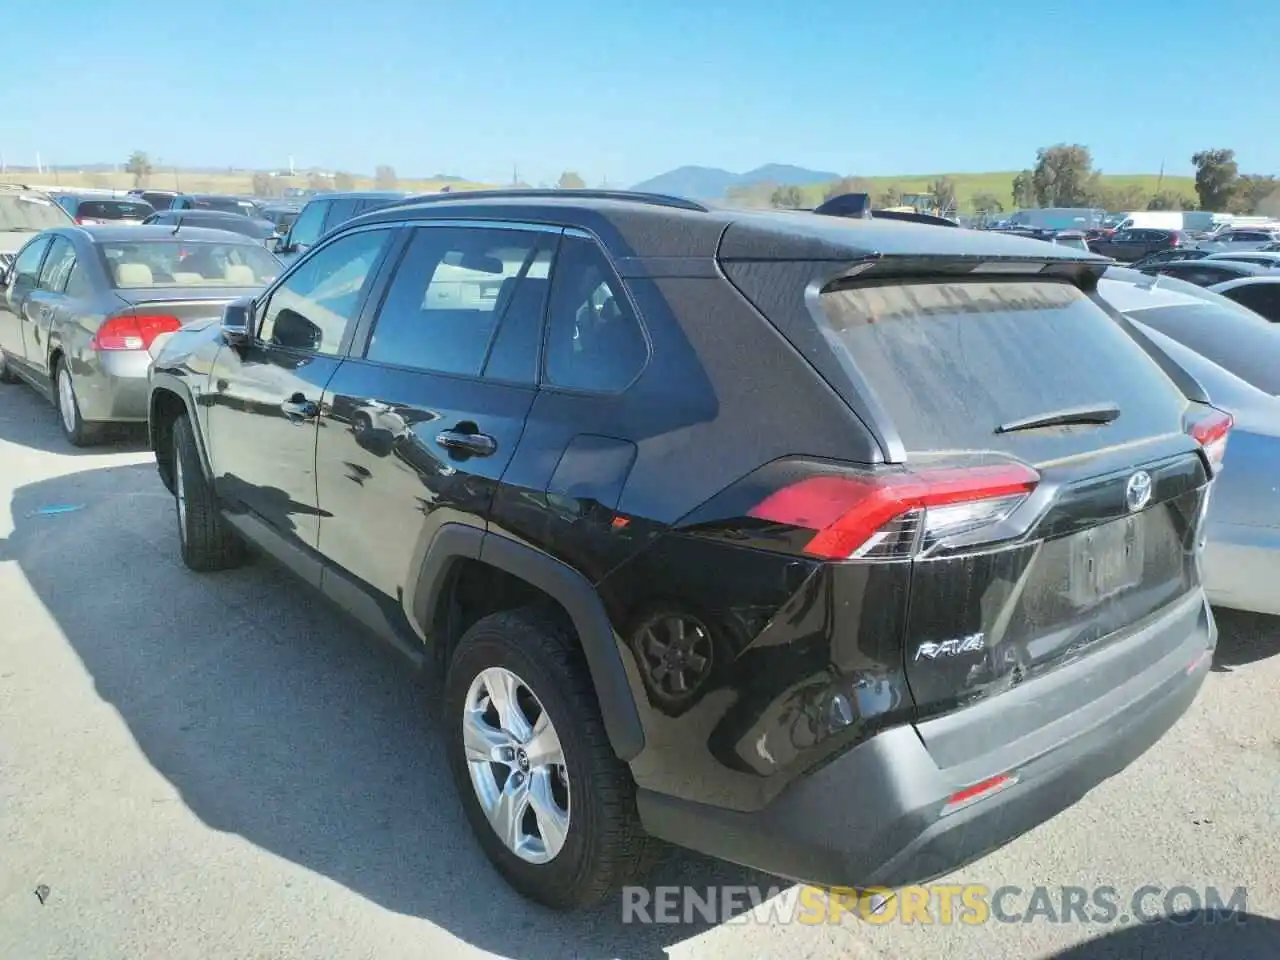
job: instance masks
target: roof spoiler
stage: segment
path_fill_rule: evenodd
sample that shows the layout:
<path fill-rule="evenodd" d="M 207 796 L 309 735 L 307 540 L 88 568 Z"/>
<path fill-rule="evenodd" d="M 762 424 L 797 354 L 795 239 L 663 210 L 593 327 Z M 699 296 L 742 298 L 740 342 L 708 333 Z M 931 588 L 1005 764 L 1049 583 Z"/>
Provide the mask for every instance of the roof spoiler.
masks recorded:
<path fill-rule="evenodd" d="M 872 210 L 870 196 L 865 193 L 848 193 L 831 197 L 811 212 L 821 215 L 861 219 L 889 219 L 941 226 L 958 227 L 958 223 L 948 218 L 926 214 L 892 210 Z"/>

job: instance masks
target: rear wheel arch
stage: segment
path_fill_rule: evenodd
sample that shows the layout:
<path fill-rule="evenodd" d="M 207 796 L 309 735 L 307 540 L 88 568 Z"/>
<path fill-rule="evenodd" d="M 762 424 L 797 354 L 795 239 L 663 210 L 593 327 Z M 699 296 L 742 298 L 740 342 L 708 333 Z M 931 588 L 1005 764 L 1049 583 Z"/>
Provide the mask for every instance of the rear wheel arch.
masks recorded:
<path fill-rule="evenodd" d="M 503 537 L 461 524 L 447 524 L 437 532 L 430 545 L 407 610 L 427 638 L 433 664 L 444 668 L 463 633 L 480 618 L 499 611 L 534 608 L 573 634 L 583 651 L 612 749 L 622 760 L 631 762 L 644 750 L 645 738 L 636 695 L 644 687 L 634 669 L 627 670 L 624 647 L 614 631 L 602 601 L 589 581 L 576 571 L 545 553 Z"/>
<path fill-rule="evenodd" d="M 157 467 L 162 481 L 169 490 L 173 492 L 173 426 L 179 417 L 190 414 L 187 404 L 179 394 L 167 388 L 161 387 L 153 390 L 149 399 L 148 410 L 148 430 L 149 444 L 156 457 Z"/>

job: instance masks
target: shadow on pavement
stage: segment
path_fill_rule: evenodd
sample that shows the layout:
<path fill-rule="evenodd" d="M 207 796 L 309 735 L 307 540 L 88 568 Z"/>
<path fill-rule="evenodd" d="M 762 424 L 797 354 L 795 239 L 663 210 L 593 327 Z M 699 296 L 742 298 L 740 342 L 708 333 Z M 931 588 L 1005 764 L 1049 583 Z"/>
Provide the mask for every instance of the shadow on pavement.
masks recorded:
<path fill-rule="evenodd" d="M 1280 617 L 1216 608 L 1214 612 L 1219 628 L 1219 642 L 1214 656 L 1213 671 L 1223 672 L 1280 654 Z"/>
<path fill-rule="evenodd" d="M 456 797 L 422 686 L 409 678 L 398 661 L 288 574 L 263 560 L 229 573 L 200 576 L 180 565 L 171 501 L 150 463 L 79 472 L 22 487 L 13 496 L 14 533 L 0 542 L 0 559 L 16 562 L 85 665 L 101 697 L 117 709 L 145 756 L 201 821 L 320 874 L 394 912 L 424 918 L 476 947 L 525 960 L 564 960 L 569 957 L 653 958 L 708 927 L 707 923 L 655 926 L 623 925 L 621 897 L 590 914 L 558 915 L 533 906 L 510 891 L 478 851 Z M 787 887 L 781 880 L 674 851 L 646 885 L 750 885 Z M 76 512 L 41 515 L 47 503 L 82 503 Z"/>
<path fill-rule="evenodd" d="M 58 424 L 58 413 L 53 405 L 26 383 L 0 384 L 0 440 L 23 446 L 36 451 L 72 456 L 141 451 L 148 449 L 145 424 L 114 425 L 105 432 L 101 443 L 90 447 L 80 448 L 74 446 L 63 436 Z"/>
<path fill-rule="evenodd" d="M 1053 960 L 1167 960 L 1171 958 L 1195 958 L 1199 960 L 1238 960 L 1280 956 L 1280 921 L 1249 913 L 1196 910 L 1172 915 L 1157 922 L 1146 923 L 1101 936 L 1052 955 Z"/>

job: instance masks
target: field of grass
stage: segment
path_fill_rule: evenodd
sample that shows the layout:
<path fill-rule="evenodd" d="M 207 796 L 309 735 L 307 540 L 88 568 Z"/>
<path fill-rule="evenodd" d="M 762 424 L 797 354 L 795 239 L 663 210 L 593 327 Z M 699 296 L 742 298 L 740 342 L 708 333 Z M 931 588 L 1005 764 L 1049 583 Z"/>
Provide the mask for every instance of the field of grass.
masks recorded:
<path fill-rule="evenodd" d="M 154 189 L 234 195 L 251 195 L 253 191 L 253 171 L 236 171 L 224 173 L 202 173 L 164 170 L 152 173 L 145 185 Z M 0 182 L 18 182 L 47 187 L 110 189 L 132 189 L 135 185 L 133 175 L 126 173 L 73 173 L 65 171 L 38 173 L 11 171 L 0 178 Z M 447 183 L 453 190 L 478 189 L 489 185 L 456 180 L 422 179 L 400 179 L 396 188 L 411 193 L 434 193 Z M 271 178 L 278 194 L 288 187 L 306 188 L 309 184 L 305 176 Z M 374 177 L 353 176 L 355 190 L 376 190 Z"/>

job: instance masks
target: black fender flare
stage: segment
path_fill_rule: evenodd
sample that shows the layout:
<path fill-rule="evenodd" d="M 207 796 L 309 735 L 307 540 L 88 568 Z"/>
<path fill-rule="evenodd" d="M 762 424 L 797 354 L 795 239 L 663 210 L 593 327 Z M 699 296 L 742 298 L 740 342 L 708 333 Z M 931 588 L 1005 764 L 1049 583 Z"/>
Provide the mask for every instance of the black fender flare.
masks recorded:
<path fill-rule="evenodd" d="M 151 376 L 148 389 L 148 444 L 152 451 L 158 453 L 155 415 L 157 395 L 162 392 L 175 395 L 183 404 L 193 427 L 193 431 L 201 464 L 207 479 L 212 481 L 213 475 L 211 461 L 204 436 L 203 423 L 197 413 L 196 406 L 188 386 L 183 379 L 170 374 L 153 370 Z"/>
<path fill-rule="evenodd" d="M 410 603 L 411 615 L 429 636 L 452 568 L 458 560 L 477 560 L 519 578 L 557 601 L 569 615 L 582 646 L 607 733 L 614 752 L 622 761 L 633 762 L 645 748 L 645 735 L 632 678 L 623 658 L 631 655 L 614 630 L 603 603 L 591 583 L 576 570 L 544 552 L 501 535 L 464 524 L 452 523 L 442 526 L 430 542 Z"/>

